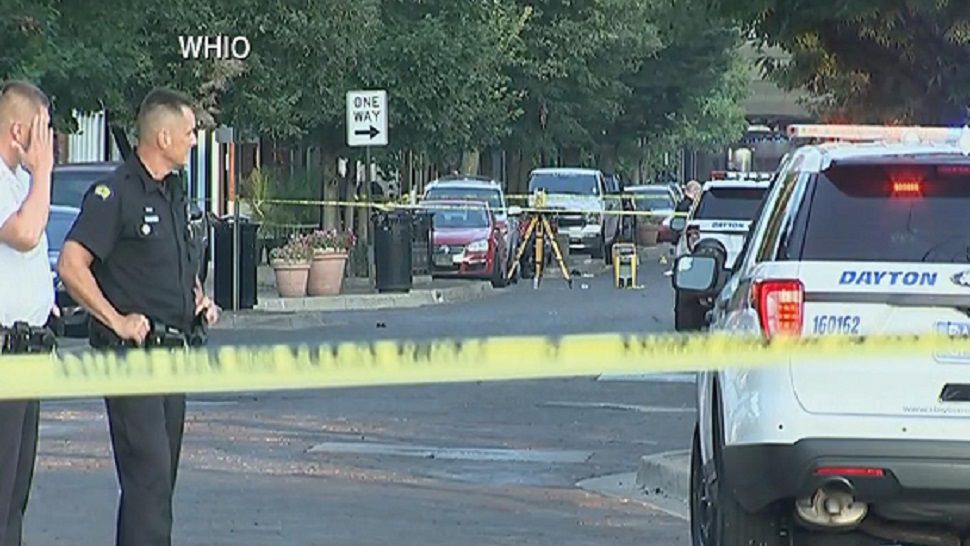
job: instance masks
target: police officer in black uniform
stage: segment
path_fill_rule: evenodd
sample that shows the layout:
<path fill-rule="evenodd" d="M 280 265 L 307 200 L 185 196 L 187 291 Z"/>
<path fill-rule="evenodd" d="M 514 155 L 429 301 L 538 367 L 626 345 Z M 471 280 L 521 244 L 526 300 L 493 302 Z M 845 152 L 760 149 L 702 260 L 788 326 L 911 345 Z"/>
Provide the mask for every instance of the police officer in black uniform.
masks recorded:
<path fill-rule="evenodd" d="M 205 326 L 218 320 L 218 308 L 206 297 L 198 280 L 200 253 L 189 230 L 187 201 L 181 179 L 174 172 L 184 168 L 195 141 L 196 121 L 191 101 L 184 96 L 168 89 L 156 89 L 147 95 L 140 107 L 137 122 L 138 142 L 135 152 L 105 181 L 93 184 L 84 198 L 81 213 L 67 236 L 57 268 L 69 293 L 91 313 L 90 344 L 94 349 L 120 351 L 142 348 L 171 347 L 175 350 L 205 343 Z M 171 545 L 172 503 L 184 427 L 185 395 L 176 394 L 156 396 L 130 396 L 105 399 L 121 492 L 116 539 L 117 546 L 167 546 Z"/>

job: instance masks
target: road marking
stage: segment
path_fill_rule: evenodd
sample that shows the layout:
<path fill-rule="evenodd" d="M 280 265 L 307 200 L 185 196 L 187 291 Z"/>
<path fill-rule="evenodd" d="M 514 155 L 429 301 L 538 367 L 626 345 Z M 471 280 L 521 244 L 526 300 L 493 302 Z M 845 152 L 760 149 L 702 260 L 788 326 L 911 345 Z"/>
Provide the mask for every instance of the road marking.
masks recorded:
<path fill-rule="evenodd" d="M 633 411 L 643 413 L 693 413 L 695 408 L 683 407 L 673 407 L 651 406 L 598 402 L 565 402 L 553 401 L 539 404 L 540 407 L 574 408 L 589 409 L 602 409 L 626 411 Z"/>
<path fill-rule="evenodd" d="M 354 442 L 327 442 L 315 445 L 308 450 L 309 453 L 332 453 L 399 456 L 432 459 L 481 461 L 555 463 L 582 463 L 588 461 L 593 453 L 586 451 L 564 451 L 479 448 L 447 448 L 443 447 Z"/>
<path fill-rule="evenodd" d="M 695 375 L 692 373 L 678 373 L 674 374 L 606 374 L 598 376 L 597 381 L 606 382 L 646 382 L 669 383 L 684 383 L 691 384 L 695 383 Z"/>
<path fill-rule="evenodd" d="M 212 407 L 229 406 L 238 405 L 239 401 L 235 401 L 197 400 L 187 400 L 186 404 L 188 408 L 189 407 Z"/>

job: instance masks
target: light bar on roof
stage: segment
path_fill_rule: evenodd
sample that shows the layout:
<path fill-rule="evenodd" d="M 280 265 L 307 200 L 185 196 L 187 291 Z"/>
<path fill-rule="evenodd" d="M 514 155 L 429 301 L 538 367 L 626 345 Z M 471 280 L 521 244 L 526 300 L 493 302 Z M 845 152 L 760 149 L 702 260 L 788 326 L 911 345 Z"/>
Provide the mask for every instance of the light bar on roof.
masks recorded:
<path fill-rule="evenodd" d="M 795 138 L 822 138 L 863 141 L 907 141 L 927 143 L 947 143 L 956 144 L 966 135 L 965 128 L 906 126 L 852 125 L 793 125 L 788 127 L 789 136 Z"/>

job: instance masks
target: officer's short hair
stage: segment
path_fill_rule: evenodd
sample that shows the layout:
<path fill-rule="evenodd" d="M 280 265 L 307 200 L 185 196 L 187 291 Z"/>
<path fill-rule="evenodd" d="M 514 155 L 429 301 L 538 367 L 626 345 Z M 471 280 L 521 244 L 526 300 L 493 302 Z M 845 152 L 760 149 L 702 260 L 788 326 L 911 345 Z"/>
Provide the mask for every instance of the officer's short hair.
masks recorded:
<path fill-rule="evenodd" d="M 50 107 L 50 101 L 46 94 L 33 84 L 23 80 L 11 80 L 3 83 L 0 89 L 0 122 L 11 121 L 14 116 L 22 114 L 21 107 L 26 103 L 45 110 Z"/>
<path fill-rule="evenodd" d="M 159 114 L 165 114 L 182 115 L 184 107 L 194 111 L 193 101 L 185 94 L 166 88 L 156 88 L 149 92 L 141 103 L 137 118 L 137 131 L 139 138 L 150 130 L 152 124 Z"/>

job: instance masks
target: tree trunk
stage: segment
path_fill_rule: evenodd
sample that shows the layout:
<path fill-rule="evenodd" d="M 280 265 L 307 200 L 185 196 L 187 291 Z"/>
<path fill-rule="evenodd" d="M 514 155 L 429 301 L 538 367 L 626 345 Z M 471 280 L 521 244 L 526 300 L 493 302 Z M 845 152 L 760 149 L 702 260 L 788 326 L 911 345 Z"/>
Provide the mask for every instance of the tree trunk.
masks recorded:
<path fill-rule="evenodd" d="M 362 208 L 357 216 L 357 231 L 358 237 L 363 244 L 369 244 L 369 224 L 370 214 L 374 211 L 370 208 L 364 209 Z M 359 187 L 362 191 L 358 192 L 358 196 L 366 203 L 371 203 L 369 170 L 366 160 L 360 164 L 363 166 L 363 172 L 356 172 L 359 179 Z"/>
<path fill-rule="evenodd" d="M 461 173 L 468 175 L 477 175 L 479 171 L 480 161 L 480 150 L 470 150 L 462 153 L 462 158 Z"/>
<path fill-rule="evenodd" d="M 598 168 L 605 173 L 615 173 L 618 153 L 617 154 L 618 146 L 611 144 L 603 146 L 600 150 L 600 155 L 598 161 Z"/>
<path fill-rule="evenodd" d="M 506 171 L 505 175 L 507 188 L 507 193 L 522 193 L 520 181 L 520 166 L 522 159 L 522 154 L 521 150 L 511 150 L 507 152 L 508 160 L 506 167 Z"/>
<path fill-rule="evenodd" d="M 402 160 L 403 166 L 401 170 L 401 186 L 400 190 L 402 196 L 409 195 L 414 185 L 414 163 L 413 152 L 409 150 L 402 151 Z"/>
<path fill-rule="evenodd" d="M 324 200 L 329 201 L 334 201 L 338 200 L 339 195 L 338 168 L 337 157 L 334 151 L 329 148 L 321 148 L 319 156 L 320 164 L 320 178 L 323 184 L 324 192 Z M 336 229 L 338 226 L 338 219 L 339 211 L 338 207 L 331 205 L 324 206 L 324 229 Z"/>
<path fill-rule="evenodd" d="M 581 165 L 581 151 L 579 147 L 570 146 L 562 149 L 561 156 L 566 167 L 577 167 Z"/>
<path fill-rule="evenodd" d="M 348 161 L 345 177 L 347 181 L 347 200 L 351 202 L 355 202 L 357 195 L 357 166 L 356 161 Z M 357 231 L 355 223 L 355 216 L 363 212 L 357 210 L 357 207 L 346 207 L 344 215 L 344 225 L 345 229 Z"/>

